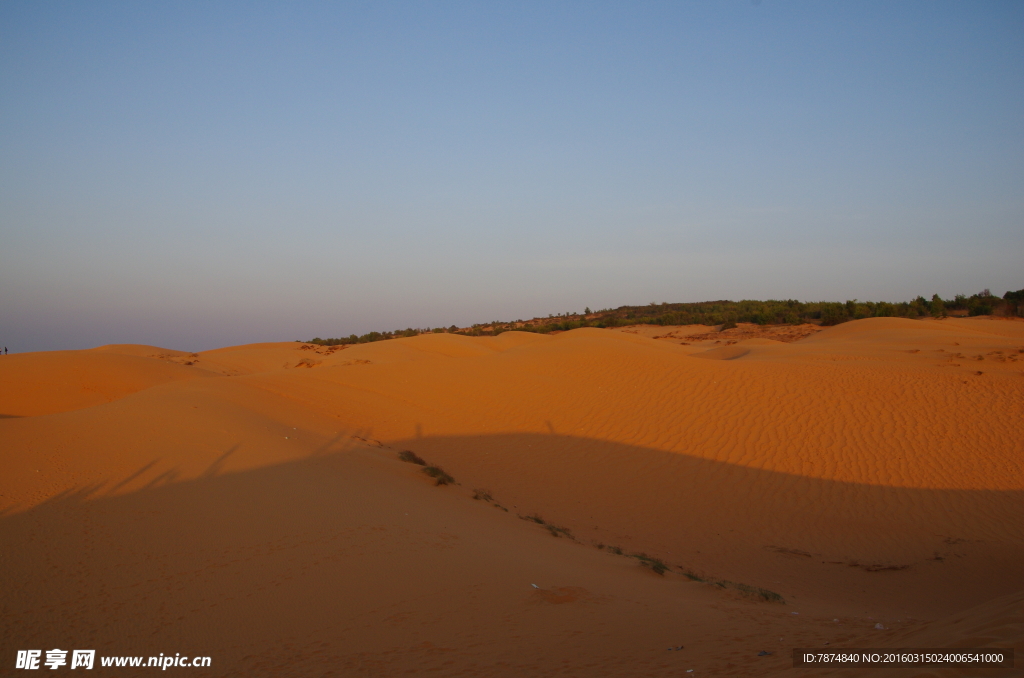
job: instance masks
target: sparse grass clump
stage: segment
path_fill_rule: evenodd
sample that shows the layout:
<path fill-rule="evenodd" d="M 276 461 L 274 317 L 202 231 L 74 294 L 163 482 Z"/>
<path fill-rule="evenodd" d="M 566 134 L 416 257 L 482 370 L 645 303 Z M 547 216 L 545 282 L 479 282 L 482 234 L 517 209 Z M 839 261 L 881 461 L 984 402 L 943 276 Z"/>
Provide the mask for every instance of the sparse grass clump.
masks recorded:
<path fill-rule="evenodd" d="M 669 569 L 669 568 L 664 562 L 659 559 L 651 557 L 643 553 L 637 553 L 630 556 L 640 561 L 641 565 L 651 568 L 656 573 L 663 576 Z"/>
<path fill-rule="evenodd" d="M 733 584 L 734 588 L 743 594 L 754 598 L 758 598 L 767 602 L 776 602 L 784 604 L 784 600 L 781 595 L 769 590 L 759 587 L 754 587 L 743 584 Z"/>
<path fill-rule="evenodd" d="M 428 466 L 426 461 L 410 450 L 406 450 L 399 453 L 398 458 L 404 462 L 416 464 L 424 467 L 423 472 L 435 479 L 437 486 L 452 484 L 455 482 L 453 477 L 437 466 L 430 465 Z"/>
<path fill-rule="evenodd" d="M 571 532 L 568 528 L 560 527 L 546 523 L 545 528 L 555 537 L 567 536 L 570 539 L 575 539 Z"/>
<path fill-rule="evenodd" d="M 785 604 L 783 597 L 779 594 L 769 590 L 757 587 L 755 590 L 756 594 L 766 601 L 769 602 L 777 602 L 783 604 Z"/>
<path fill-rule="evenodd" d="M 401 451 L 398 456 L 401 461 L 416 464 L 423 466 L 427 465 L 425 460 L 424 460 L 413 452 L 409 450 Z"/>
<path fill-rule="evenodd" d="M 575 537 L 568 528 L 557 526 L 549 523 L 537 514 L 525 515 L 527 516 L 519 515 L 521 519 L 533 522 L 546 528 L 553 537 L 560 537 L 564 536 L 575 541 Z"/>
<path fill-rule="evenodd" d="M 504 507 L 494 499 L 490 491 L 483 489 L 474 489 L 473 500 L 481 500 L 505 512 L 509 512 L 508 508 Z"/>
<path fill-rule="evenodd" d="M 711 584 L 722 589 L 734 589 L 744 596 L 767 602 L 785 604 L 785 601 L 781 595 L 770 590 L 725 580 L 710 578 L 700 575 L 693 571 L 682 566 L 678 566 L 679 571 L 691 581 Z M 663 576 L 673 568 L 660 559 L 648 555 L 642 552 L 629 554 L 625 554 L 619 546 L 607 546 L 601 542 L 595 546 L 599 549 L 606 550 L 616 555 L 624 555 L 638 560 L 642 566 L 647 567 L 656 573 Z"/>
<path fill-rule="evenodd" d="M 722 588 L 731 588 L 739 592 L 744 596 L 762 600 L 766 602 L 775 602 L 785 604 L 783 597 L 779 594 L 763 588 L 751 586 L 726 580 L 720 580 L 711 582 Z"/>
<path fill-rule="evenodd" d="M 446 485 L 454 483 L 454 478 L 439 467 L 435 466 L 426 466 L 423 470 L 427 475 L 435 479 L 437 486 Z"/>

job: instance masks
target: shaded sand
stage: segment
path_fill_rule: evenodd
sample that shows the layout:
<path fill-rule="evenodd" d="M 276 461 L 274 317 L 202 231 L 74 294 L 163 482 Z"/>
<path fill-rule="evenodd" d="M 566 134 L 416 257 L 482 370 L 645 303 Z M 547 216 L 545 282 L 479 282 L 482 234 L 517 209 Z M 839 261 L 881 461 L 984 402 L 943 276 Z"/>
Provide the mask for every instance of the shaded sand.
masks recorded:
<path fill-rule="evenodd" d="M 763 338 L 686 345 L 624 332 L 585 329 L 549 336 L 512 332 L 488 339 L 441 334 L 333 349 L 290 343 L 243 346 L 191 355 L 144 347 L 22 355 L 0 361 L 0 381 L 11 417 L 0 420 L 0 505 L 2 662 L 23 648 L 94 647 L 103 655 L 203 654 L 215 659 L 209 675 L 699 675 L 750 676 L 789 672 L 792 646 L 1013 646 L 1024 653 L 1024 444 L 1019 432 L 1024 406 L 1024 323 L 989 319 L 910 320 L 881 318 L 846 323 L 789 343 Z M 397 461 L 404 449 L 442 466 L 460 484 L 436 487 L 417 465 Z M 1023 675 L 1018 669 L 975 674 L 947 670 L 934 675 Z M 663 577 L 651 570 L 655 559 L 669 566 Z"/>

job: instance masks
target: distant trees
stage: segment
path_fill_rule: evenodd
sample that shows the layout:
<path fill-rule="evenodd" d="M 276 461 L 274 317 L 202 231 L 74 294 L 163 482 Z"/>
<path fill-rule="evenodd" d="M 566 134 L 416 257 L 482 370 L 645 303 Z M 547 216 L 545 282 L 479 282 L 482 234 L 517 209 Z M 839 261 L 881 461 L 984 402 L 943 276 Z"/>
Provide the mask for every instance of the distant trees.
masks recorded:
<path fill-rule="evenodd" d="M 820 304 L 818 315 L 822 325 L 829 326 L 839 324 L 850 319 L 845 305 L 838 303 L 833 303 L 825 302 Z"/>
<path fill-rule="evenodd" d="M 1004 294 L 1003 299 L 1006 304 L 1007 310 L 1007 315 L 1020 316 L 1024 316 L 1024 289 L 1016 291 L 1009 291 Z"/>
<path fill-rule="evenodd" d="M 725 300 L 690 303 L 653 303 L 642 306 L 626 306 L 594 312 L 587 306 L 583 315 L 573 313 L 550 315 L 544 319 L 511 322 L 493 321 L 487 324 L 477 324 L 463 330 L 454 325 L 448 328 L 420 329 L 409 328 L 392 332 L 371 332 L 364 335 L 325 339 L 315 338 L 308 343 L 331 345 L 365 343 L 428 333 L 458 333 L 470 336 L 493 336 L 512 330 L 541 333 L 566 331 L 582 327 L 610 328 L 633 324 L 674 325 L 701 324 L 715 326 L 735 323 L 778 324 L 814 323 L 830 326 L 856 319 L 875 317 L 902 317 L 911 319 L 930 316 L 939 318 L 951 315 L 991 315 L 1024 316 L 1024 289 L 1008 292 L 1001 298 L 992 295 L 989 290 L 969 296 L 957 294 L 952 300 L 944 300 L 934 293 L 930 301 L 921 295 L 909 302 L 862 302 L 856 299 L 840 302 L 802 302 L 795 300 Z"/>

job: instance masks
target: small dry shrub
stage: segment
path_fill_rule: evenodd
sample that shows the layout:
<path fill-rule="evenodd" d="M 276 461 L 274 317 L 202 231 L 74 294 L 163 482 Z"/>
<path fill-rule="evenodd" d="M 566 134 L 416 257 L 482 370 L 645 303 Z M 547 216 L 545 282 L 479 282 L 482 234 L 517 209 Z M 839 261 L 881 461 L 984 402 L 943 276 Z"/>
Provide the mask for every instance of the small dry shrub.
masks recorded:
<path fill-rule="evenodd" d="M 413 452 L 409 450 L 401 451 L 398 456 L 401 461 L 417 464 L 423 466 L 427 465 L 425 460 L 424 460 Z"/>
<path fill-rule="evenodd" d="M 454 483 L 454 478 L 448 474 L 439 467 L 435 466 L 428 466 L 423 469 L 424 473 L 435 479 L 437 486 L 446 485 Z"/>

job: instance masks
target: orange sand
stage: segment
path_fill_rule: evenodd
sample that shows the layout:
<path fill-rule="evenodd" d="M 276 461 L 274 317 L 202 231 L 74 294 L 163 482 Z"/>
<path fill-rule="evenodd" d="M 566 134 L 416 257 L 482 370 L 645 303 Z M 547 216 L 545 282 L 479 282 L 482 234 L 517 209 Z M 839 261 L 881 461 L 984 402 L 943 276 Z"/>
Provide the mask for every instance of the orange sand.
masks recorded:
<path fill-rule="evenodd" d="M 551 336 L 513 332 L 486 339 L 440 334 L 332 349 L 293 343 L 259 344 L 191 354 L 135 345 L 0 358 L 0 611 L 0 660 L 11 669 L 16 649 L 95 648 L 102 655 L 210 654 L 214 664 L 203 675 L 754 676 L 791 672 L 789 650 L 806 646 L 994 646 L 1024 648 L 1024 322 L 978 318 L 916 321 L 876 317 L 812 332 L 806 337 L 716 339 L 710 328 L 657 328 L 659 333 L 582 329 Z M 396 459 L 404 449 L 443 467 L 461 484 L 438 487 L 418 467 Z M 664 577 L 607 547 L 659 559 L 671 567 Z M 781 594 L 784 605 L 748 595 L 756 587 Z M 522 519 L 535 514 L 562 532 Z M 475 489 L 486 489 L 494 501 L 473 500 Z M 950 669 L 920 675 L 979 675 Z M 1017 668 L 984 675 L 1023 675 Z"/>

